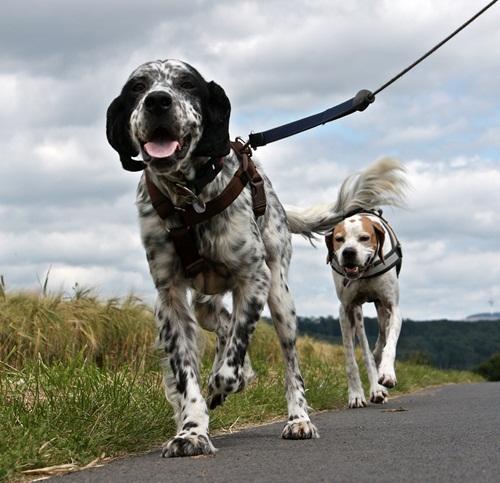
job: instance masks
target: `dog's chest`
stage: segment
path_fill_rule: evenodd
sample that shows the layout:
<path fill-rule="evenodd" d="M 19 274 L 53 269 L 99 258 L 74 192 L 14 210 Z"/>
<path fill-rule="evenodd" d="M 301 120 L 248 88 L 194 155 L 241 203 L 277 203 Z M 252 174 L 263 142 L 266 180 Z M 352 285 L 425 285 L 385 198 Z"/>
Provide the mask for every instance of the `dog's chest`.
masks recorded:
<path fill-rule="evenodd" d="M 230 271 L 234 271 L 247 264 L 251 264 L 256 257 L 260 256 L 263 249 L 261 233 L 253 214 L 249 190 L 244 190 L 235 202 L 220 214 L 214 216 L 207 221 L 196 225 L 190 229 L 195 244 L 198 252 L 203 258 L 226 266 Z M 140 217 L 140 225 L 143 243 L 152 274 L 158 271 L 167 272 L 180 270 L 179 259 L 173 245 L 171 230 L 181 225 L 179 218 L 175 216 L 162 220 L 156 213 L 152 207 L 148 197 L 144 194 L 144 189 L 140 186 L 138 192 L 137 204 Z M 213 196 L 210 192 L 207 196 Z"/>
<path fill-rule="evenodd" d="M 336 289 L 339 300 L 345 305 L 361 305 L 365 303 L 370 303 L 384 300 L 390 296 L 394 289 L 392 277 L 389 272 L 377 278 L 356 280 L 346 284 L 344 282 L 345 279 L 337 274 L 334 275 Z"/>

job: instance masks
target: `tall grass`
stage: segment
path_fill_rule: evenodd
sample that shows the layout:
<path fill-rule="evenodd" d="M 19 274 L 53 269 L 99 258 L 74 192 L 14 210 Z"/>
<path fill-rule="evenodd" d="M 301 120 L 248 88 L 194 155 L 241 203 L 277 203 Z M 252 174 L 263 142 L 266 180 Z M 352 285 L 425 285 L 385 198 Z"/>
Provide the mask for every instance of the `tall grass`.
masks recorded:
<path fill-rule="evenodd" d="M 101 367 L 116 368 L 125 363 L 134 364 L 148 364 L 155 336 L 155 326 L 151 309 L 134 296 L 130 296 L 121 301 L 117 299 L 101 300 L 90 291 L 77 290 L 71 298 L 60 294 L 44 294 L 22 292 L 7 294 L 4 287 L 0 293 L 0 360 L 16 367 L 22 367 L 26 362 L 42 358 L 44 363 L 69 362 L 78 356 Z"/>
<path fill-rule="evenodd" d="M 95 459 L 148 449 L 168 439 L 174 432 L 171 410 L 163 394 L 158 354 L 154 351 L 155 327 L 151 309 L 133 296 L 122 299 L 101 300 L 90 291 L 78 288 L 70 298 L 61 294 L 13 292 L 6 291 L 5 284 L 0 281 L 0 480 L 18 478 L 26 471 L 30 474 L 37 468 L 65 464 L 61 469 L 66 470 L 89 463 Z M 257 328 L 250 349 L 252 363 L 257 375 L 256 381 L 240 394 L 229 397 L 225 404 L 211 413 L 211 431 L 229 431 L 247 424 L 267 421 L 287 416 L 283 385 L 284 374 L 281 353 L 276 335 L 269 325 L 262 323 Z M 315 411 L 346 406 L 346 388 L 342 348 L 305 337 L 297 340 L 303 375 L 306 382 L 308 402 Z M 445 372 L 414 364 L 404 363 L 398 365 L 398 391 L 403 392 L 435 384 L 479 380 L 478 376 L 463 372 L 451 371 Z M 214 353 L 214 335 L 204 333 L 202 343 L 205 349 L 202 361 L 202 381 L 205 388 Z"/>

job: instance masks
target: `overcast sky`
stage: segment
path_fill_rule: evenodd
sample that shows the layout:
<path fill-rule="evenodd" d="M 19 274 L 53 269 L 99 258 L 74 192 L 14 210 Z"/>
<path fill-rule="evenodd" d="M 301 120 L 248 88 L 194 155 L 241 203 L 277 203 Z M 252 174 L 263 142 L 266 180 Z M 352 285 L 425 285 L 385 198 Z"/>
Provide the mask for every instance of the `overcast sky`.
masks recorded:
<path fill-rule="evenodd" d="M 478 11 L 487 0 L 414 0 L 204 1 L 3 0 L 0 22 L 0 271 L 10 288 L 36 288 L 50 267 L 50 288 L 69 292 L 75 283 L 94 287 L 104 296 L 121 296 L 131 291 L 151 301 L 153 289 L 139 237 L 134 202 L 138 174 L 123 171 L 105 136 L 105 111 L 133 68 L 147 60 L 177 58 L 190 62 L 208 79 L 221 83 L 232 102 L 231 136 L 262 130 L 323 110 L 351 97 L 361 88 L 375 89 Z M 418 319 L 445 317 L 458 319 L 475 312 L 489 310 L 488 299 L 495 300 L 494 310 L 500 310 L 500 54 L 500 5 L 496 5 L 452 41 L 380 95 L 367 111 L 259 149 L 257 153 L 284 204 L 304 206 L 333 199 L 343 178 L 385 155 L 398 157 L 408 169 L 413 189 L 408 197 L 408 210 L 384 210 L 402 240 L 405 255 L 401 277 L 401 304 L 404 317 Z M 315 249 L 302 239 L 294 237 L 291 283 L 299 315 L 338 315 L 338 305 L 322 242 Z"/>

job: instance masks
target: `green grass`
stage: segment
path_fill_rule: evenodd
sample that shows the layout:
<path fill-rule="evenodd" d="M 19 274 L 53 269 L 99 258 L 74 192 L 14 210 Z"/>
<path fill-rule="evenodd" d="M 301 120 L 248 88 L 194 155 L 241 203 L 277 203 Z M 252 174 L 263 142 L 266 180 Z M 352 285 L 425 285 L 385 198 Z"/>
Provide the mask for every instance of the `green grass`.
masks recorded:
<path fill-rule="evenodd" d="M 0 479 L 9 480 L 21 478 L 24 471 L 56 465 L 71 464 L 82 466 L 96 459 L 146 450 L 160 444 L 173 434 L 174 428 L 171 411 L 163 393 L 158 359 L 153 348 L 155 329 L 150 309 L 132 296 L 121 302 L 117 300 L 101 301 L 88 292 L 80 292 L 68 299 L 60 295 L 10 294 L 2 290 L 0 294 Z M 277 339 L 272 328 L 261 322 L 252 341 L 251 358 L 258 379 L 242 393 L 229 397 L 225 404 L 211 413 L 211 432 L 229 431 L 243 426 L 286 417 L 281 356 Z M 314 410 L 344 407 L 347 401 L 342 348 L 308 338 L 300 338 L 298 343 L 303 375 L 306 382 L 308 402 Z M 398 366 L 398 389 L 391 394 L 407 392 L 431 385 L 482 380 L 478 376 L 465 372 L 435 370 L 427 366 L 400 362 Z M 205 388 L 215 344 L 212 335 L 204 334 L 200 342 L 205 348 L 202 363 L 202 375 Z"/>

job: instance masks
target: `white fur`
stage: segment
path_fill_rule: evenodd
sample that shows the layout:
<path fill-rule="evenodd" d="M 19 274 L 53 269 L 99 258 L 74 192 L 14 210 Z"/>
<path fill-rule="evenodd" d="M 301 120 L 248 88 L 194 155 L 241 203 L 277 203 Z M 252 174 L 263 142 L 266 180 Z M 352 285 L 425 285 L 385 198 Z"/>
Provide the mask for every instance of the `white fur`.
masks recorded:
<path fill-rule="evenodd" d="M 340 314 L 340 321 L 346 358 L 346 369 L 348 381 L 348 404 L 350 408 L 365 407 L 366 403 L 354 350 L 354 336 L 358 338 L 367 370 L 370 386 L 370 400 L 375 403 L 383 403 L 387 401 L 388 393 L 386 387 L 393 387 L 397 382 L 394 366 L 397 342 L 401 327 L 401 317 L 399 309 L 399 288 L 396 267 L 375 278 L 351 280 L 348 284 L 344 283 L 345 278 L 332 270 L 338 297 L 341 303 Z M 317 234 L 331 233 L 335 225 L 343 220 L 346 228 L 345 238 L 336 252 L 337 258 L 342 266 L 344 249 L 348 247 L 356 251 L 356 264 L 361 268 L 370 260 L 379 260 L 374 249 L 368 242 L 360 242 L 359 238 L 363 233 L 360 215 L 355 215 L 344 219 L 346 214 L 357 209 L 373 209 L 383 205 L 403 206 L 404 202 L 404 195 L 407 184 L 402 166 L 395 160 L 386 158 L 379 161 L 358 175 L 347 178 L 342 185 L 335 203 L 330 205 L 316 206 L 302 211 L 286 210 L 291 231 L 310 238 Z M 373 354 L 370 350 L 363 323 L 362 304 L 369 301 L 375 301 L 379 323 L 379 334 Z M 391 246 L 386 227 L 382 226 L 386 233 L 383 253 L 387 253 Z M 377 222 L 377 216 L 370 216 L 371 221 Z"/>
<path fill-rule="evenodd" d="M 324 234 L 330 232 L 337 223 L 344 219 L 346 214 L 356 209 L 371 209 L 375 207 L 385 205 L 402 206 L 404 190 L 407 185 L 403 176 L 404 170 L 398 161 L 390 158 L 383 158 L 357 175 L 350 176 L 342 183 L 335 203 L 315 206 L 301 210 L 290 209 L 286 210 L 291 233 L 300 234 L 311 239 L 315 234 Z"/>
<path fill-rule="evenodd" d="M 366 404 L 354 352 L 354 337 L 357 336 L 361 347 L 370 385 L 370 401 L 378 403 L 386 402 L 388 394 L 385 387 L 392 387 L 397 383 L 394 366 L 397 342 L 401 327 L 401 318 L 399 308 L 399 285 L 395 267 L 387 272 L 375 278 L 353 280 L 346 284 L 344 283 L 345 277 L 332 271 L 338 298 L 341 302 L 340 321 L 346 358 L 348 385 L 349 407 L 361 407 Z M 342 265 L 343 253 L 346 247 L 354 248 L 358 255 L 357 263 L 361 265 L 374 254 L 366 245 L 357 241 L 362 231 L 359 214 L 344 220 L 346 232 L 345 241 L 336 251 L 336 255 Z M 362 304 L 370 301 L 375 301 L 379 322 L 379 336 L 373 355 L 370 349 L 363 324 Z M 391 249 L 387 229 L 384 246 L 385 254 Z M 376 221 L 376 216 L 370 217 Z"/>

